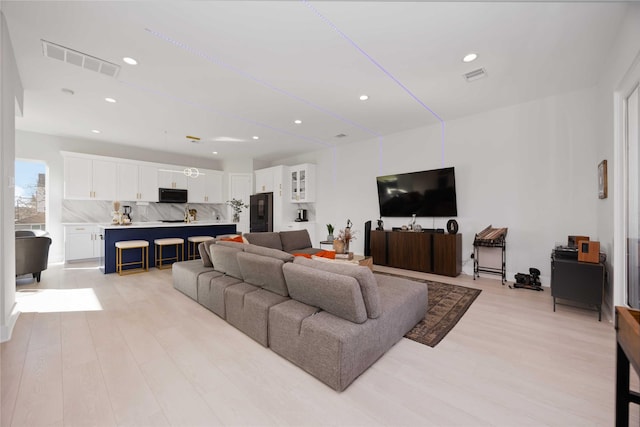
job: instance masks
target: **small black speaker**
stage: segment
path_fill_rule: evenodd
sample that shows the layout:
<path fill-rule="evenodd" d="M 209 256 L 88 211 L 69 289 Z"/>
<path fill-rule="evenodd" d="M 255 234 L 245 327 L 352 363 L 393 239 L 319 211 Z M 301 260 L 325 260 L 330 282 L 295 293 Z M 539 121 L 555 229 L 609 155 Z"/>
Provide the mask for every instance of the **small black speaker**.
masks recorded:
<path fill-rule="evenodd" d="M 457 233 L 459 228 L 458 225 L 457 221 L 453 219 L 451 219 L 447 222 L 447 226 L 446 226 L 448 233 L 452 234 L 456 234 Z"/>
<path fill-rule="evenodd" d="M 369 221 L 371 220 L 365 222 L 364 227 L 364 256 L 371 256 L 370 241 L 370 240 L 372 221 Z"/>

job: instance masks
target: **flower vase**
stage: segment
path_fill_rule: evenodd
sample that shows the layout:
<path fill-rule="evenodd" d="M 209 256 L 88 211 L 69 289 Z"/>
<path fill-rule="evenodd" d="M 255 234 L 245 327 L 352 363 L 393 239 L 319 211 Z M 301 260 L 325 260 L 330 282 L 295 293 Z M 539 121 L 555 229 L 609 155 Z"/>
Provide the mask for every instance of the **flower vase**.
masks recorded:
<path fill-rule="evenodd" d="M 345 242 L 344 243 L 344 252 L 342 253 L 348 254 L 349 252 L 349 243 L 351 242 L 347 241 Z"/>
<path fill-rule="evenodd" d="M 343 241 L 339 240 L 334 240 L 333 243 L 333 248 L 337 254 L 344 254 L 344 247 L 345 245 Z"/>
<path fill-rule="evenodd" d="M 234 223 L 238 223 L 240 220 L 239 214 L 238 213 L 234 213 L 233 216 L 233 221 Z"/>
<path fill-rule="evenodd" d="M 335 240 L 334 236 L 333 234 L 329 234 L 326 239 L 327 241 L 331 242 Z"/>

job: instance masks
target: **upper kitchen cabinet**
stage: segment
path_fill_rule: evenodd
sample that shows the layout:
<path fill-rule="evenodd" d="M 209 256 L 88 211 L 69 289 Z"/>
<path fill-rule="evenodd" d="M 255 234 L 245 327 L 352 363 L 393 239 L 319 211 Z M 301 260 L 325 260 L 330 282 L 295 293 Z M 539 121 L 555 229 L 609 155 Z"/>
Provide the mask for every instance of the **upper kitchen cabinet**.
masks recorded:
<path fill-rule="evenodd" d="M 188 182 L 188 203 L 224 203 L 223 198 L 223 172 L 214 170 L 210 170 L 202 169 L 197 177 L 189 177 Z"/>
<path fill-rule="evenodd" d="M 255 193 L 273 192 L 275 196 L 283 196 L 283 175 L 286 167 L 282 166 L 275 166 L 273 167 L 267 168 L 254 171 L 255 179 Z"/>
<path fill-rule="evenodd" d="M 302 165 L 291 166 L 289 169 L 289 173 L 291 189 L 291 202 L 298 203 L 310 203 L 315 202 L 315 165 L 311 164 L 300 164 Z"/>
<path fill-rule="evenodd" d="M 160 188 L 183 189 L 188 189 L 188 176 L 184 172 L 185 168 L 177 166 L 166 165 L 158 168 L 158 185 Z"/>
<path fill-rule="evenodd" d="M 158 167 L 149 165 L 130 163 L 118 163 L 117 168 L 117 199 L 123 201 L 133 201 L 158 202 Z"/>
<path fill-rule="evenodd" d="M 116 186 L 117 164 L 112 161 L 95 159 L 88 157 L 65 156 L 64 161 L 65 166 L 64 171 L 64 195 L 65 199 L 85 200 L 115 200 L 117 195 Z"/>

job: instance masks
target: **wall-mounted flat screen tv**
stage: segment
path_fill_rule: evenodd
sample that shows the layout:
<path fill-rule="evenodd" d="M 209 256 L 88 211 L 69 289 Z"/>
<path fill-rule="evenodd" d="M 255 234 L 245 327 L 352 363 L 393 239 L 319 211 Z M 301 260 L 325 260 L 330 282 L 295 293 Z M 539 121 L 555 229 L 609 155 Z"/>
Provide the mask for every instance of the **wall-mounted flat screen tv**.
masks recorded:
<path fill-rule="evenodd" d="M 377 182 L 380 212 L 380 217 L 410 217 L 414 214 L 419 217 L 450 217 L 457 216 L 457 210 L 455 176 L 454 167 L 384 176 L 377 177 Z"/>

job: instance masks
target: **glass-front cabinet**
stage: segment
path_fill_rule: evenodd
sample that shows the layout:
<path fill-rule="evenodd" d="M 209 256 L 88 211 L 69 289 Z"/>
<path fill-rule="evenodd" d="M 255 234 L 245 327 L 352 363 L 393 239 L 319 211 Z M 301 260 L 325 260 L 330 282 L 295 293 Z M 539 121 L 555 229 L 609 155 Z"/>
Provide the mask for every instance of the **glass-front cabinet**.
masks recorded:
<path fill-rule="evenodd" d="M 311 164 L 302 164 L 290 167 L 291 189 L 291 202 L 298 203 L 308 203 L 315 202 L 315 165 Z"/>

